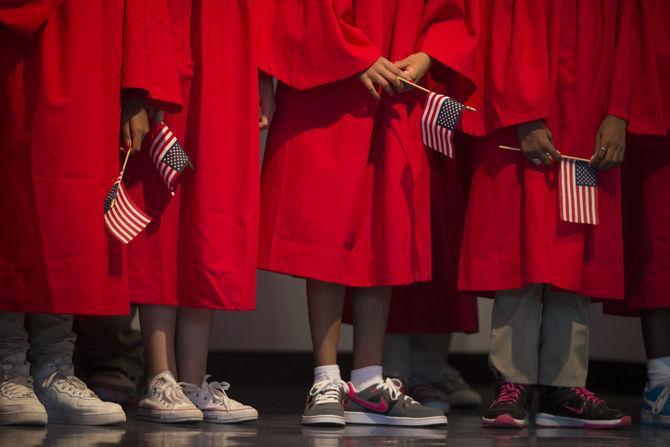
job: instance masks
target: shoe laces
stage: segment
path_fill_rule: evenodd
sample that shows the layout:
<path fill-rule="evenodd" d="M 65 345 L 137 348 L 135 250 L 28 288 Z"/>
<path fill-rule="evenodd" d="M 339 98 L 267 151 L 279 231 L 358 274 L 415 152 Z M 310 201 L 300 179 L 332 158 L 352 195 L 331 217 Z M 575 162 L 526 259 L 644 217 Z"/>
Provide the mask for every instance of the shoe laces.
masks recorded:
<path fill-rule="evenodd" d="M 651 407 L 652 414 L 660 414 L 663 410 L 670 396 L 670 385 L 665 385 L 663 389 Z"/>
<path fill-rule="evenodd" d="M 60 386 L 62 390 L 76 397 L 91 399 L 97 398 L 94 392 L 89 389 L 83 381 L 73 376 L 65 376 L 59 371 L 55 371 L 48 376 L 42 383 L 43 388 L 49 388 L 52 384 Z"/>
<path fill-rule="evenodd" d="M 376 390 L 384 390 L 388 391 L 390 398 L 395 401 L 400 397 L 403 396 L 412 402 L 416 402 L 411 397 L 407 395 L 402 393 L 403 384 L 401 380 L 394 378 L 386 378 L 384 381 L 376 385 Z"/>
<path fill-rule="evenodd" d="M 316 405 L 330 403 L 340 403 L 342 394 L 346 393 L 347 385 L 342 379 L 325 379 L 314 384 L 311 388 L 309 392 L 310 397 L 313 397 L 313 403 Z"/>
<path fill-rule="evenodd" d="M 185 398 L 181 387 L 179 383 L 164 380 L 152 386 L 152 393 L 162 402 L 167 405 L 183 403 Z"/>
<path fill-rule="evenodd" d="M 599 398 L 592 392 L 588 390 L 584 387 L 574 387 L 570 390 L 578 396 L 586 401 L 591 403 L 595 405 L 600 405 L 605 403 L 605 401 Z"/>
<path fill-rule="evenodd" d="M 12 399 L 25 398 L 33 396 L 33 379 L 29 376 L 21 374 L 9 372 L 6 372 L 2 374 L 0 386 L 0 393 Z"/>
<path fill-rule="evenodd" d="M 205 400 L 211 400 L 211 402 L 217 405 L 222 405 L 227 410 L 229 410 L 231 405 L 231 399 L 227 396 L 226 391 L 230 389 L 230 384 L 227 382 L 218 382 L 216 381 L 206 382 L 212 376 L 206 374 L 200 387 L 186 382 L 180 382 L 179 384 L 184 391 L 191 393 L 200 394 L 204 395 Z"/>
<path fill-rule="evenodd" d="M 525 385 L 508 382 L 503 382 L 499 387 L 498 396 L 492 405 L 504 404 L 506 403 L 515 404 L 520 400 L 522 391 L 527 387 Z"/>

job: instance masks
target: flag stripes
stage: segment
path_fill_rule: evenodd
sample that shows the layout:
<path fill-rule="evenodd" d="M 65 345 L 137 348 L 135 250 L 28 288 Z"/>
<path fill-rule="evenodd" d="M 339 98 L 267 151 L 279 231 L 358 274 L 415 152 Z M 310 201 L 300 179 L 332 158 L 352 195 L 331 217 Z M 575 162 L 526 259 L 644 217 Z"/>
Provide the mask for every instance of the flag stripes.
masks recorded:
<path fill-rule="evenodd" d="M 105 224 L 110 233 L 123 243 L 127 244 L 137 236 L 151 222 L 151 218 L 140 210 L 131 200 L 128 196 L 121 180 L 122 176 L 119 176 L 109 193 L 105 201 L 105 207 L 104 218 Z"/>
<path fill-rule="evenodd" d="M 459 122 L 464 106 L 460 103 L 446 96 L 431 92 L 428 96 L 421 121 L 422 131 L 422 140 L 425 145 L 453 159 L 454 153 L 453 133 Z"/>
<path fill-rule="evenodd" d="M 568 222 L 597 225 L 599 221 L 598 215 L 597 182 L 597 173 L 595 169 L 586 162 L 577 160 L 562 159 L 559 178 L 560 210 L 561 219 Z"/>
<path fill-rule="evenodd" d="M 162 179 L 170 191 L 173 193 L 176 180 L 186 166 L 191 166 L 190 160 L 173 133 L 164 123 L 157 123 L 152 130 L 147 138 L 150 156 Z"/>

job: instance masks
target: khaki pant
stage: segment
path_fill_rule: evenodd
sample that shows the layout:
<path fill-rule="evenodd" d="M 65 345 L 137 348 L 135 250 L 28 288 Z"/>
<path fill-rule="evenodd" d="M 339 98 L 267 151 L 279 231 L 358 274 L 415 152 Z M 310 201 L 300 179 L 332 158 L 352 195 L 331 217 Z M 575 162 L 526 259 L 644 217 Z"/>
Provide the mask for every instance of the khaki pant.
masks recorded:
<path fill-rule="evenodd" d="M 72 330 L 73 320 L 73 315 L 32 314 L 0 312 L 0 367 L 5 370 L 13 370 L 26 374 L 30 372 L 38 382 L 56 370 L 60 370 L 67 375 L 74 375 L 72 360 L 76 336 Z M 30 333 L 26 328 L 26 322 L 30 327 Z"/>
<path fill-rule="evenodd" d="M 590 300 L 586 297 L 576 294 L 557 291 L 550 286 L 541 284 L 533 284 L 520 289 L 500 291 L 496 293 L 493 308 L 491 342 L 489 361 L 494 373 L 510 382 L 526 384 L 538 384 L 550 386 L 573 387 L 585 385 L 588 370 L 589 350 L 589 336 L 588 317 Z"/>

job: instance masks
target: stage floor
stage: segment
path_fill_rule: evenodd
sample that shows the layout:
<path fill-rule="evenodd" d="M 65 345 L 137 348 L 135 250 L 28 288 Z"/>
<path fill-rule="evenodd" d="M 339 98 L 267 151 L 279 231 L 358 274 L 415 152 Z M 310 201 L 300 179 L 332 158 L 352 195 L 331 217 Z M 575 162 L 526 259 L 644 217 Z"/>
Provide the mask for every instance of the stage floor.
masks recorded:
<path fill-rule="evenodd" d="M 640 427 L 638 415 L 639 395 L 604 393 L 610 403 L 625 408 L 633 414 L 635 422 L 631 429 L 611 431 L 531 428 L 519 430 L 483 429 L 479 422 L 480 410 L 454 411 L 449 415 L 449 424 L 446 428 L 432 429 L 421 429 L 363 426 L 349 426 L 343 429 L 310 428 L 299 425 L 299 412 L 302 406 L 304 387 L 296 385 L 279 388 L 245 385 L 232 389 L 231 396 L 257 406 L 262 415 L 258 422 L 232 426 L 205 424 L 171 426 L 138 421 L 130 414 L 126 426 L 110 427 L 87 427 L 51 425 L 46 428 L 0 427 L 0 447 L 48 446 L 77 447 L 141 446 L 146 447 L 171 446 L 207 446 L 286 447 L 307 446 L 312 447 L 409 446 L 564 446 L 572 444 L 580 446 L 659 446 L 670 445 L 670 430 Z M 493 392 L 490 386 L 479 389 L 487 402 Z"/>

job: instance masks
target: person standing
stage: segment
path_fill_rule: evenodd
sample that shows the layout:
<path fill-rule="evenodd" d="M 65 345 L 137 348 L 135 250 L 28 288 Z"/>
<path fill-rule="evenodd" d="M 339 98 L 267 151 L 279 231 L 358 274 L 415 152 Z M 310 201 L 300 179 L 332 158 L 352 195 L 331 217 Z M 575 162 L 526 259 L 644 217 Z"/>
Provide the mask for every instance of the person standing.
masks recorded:
<path fill-rule="evenodd" d="M 636 40 L 640 30 L 638 0 L 580 2 L 576 0 L 536 2 L 531 0 L 510 2 L 480 1 L 482 26 L 477 74 L 481 84 L 471 104 L 480 112 L 463 116 L 464 131 L 482 137 L 475 142 L 473 172 L 459 271 L 459 289 L 494 298 L 489 361 L 499 381 L 496 397 L 483 416 L 484 426 L 526 427 L 534 388 L 540 389 L 539 411 L 534 421 L 542 426 L 611 428 L 630 424 L 630 417 L 613 408 L 585 388 L 589 355 L 589 298 L 622 300 L 623 296 L 623 252 L 621 220 L 620 164 L 624 158 L 626 127 L 630 114 L 636 53 Z M 582 165 L 583 171 L 597 179 L 597 225 L 563 221 L 559 212 L 559 174 L 565 155 L 590 160 Z M 502 149 L 498 146 L 520 147 L 521 153 Z"/>
<path fill-rule="evenodd" d="M 119 134 L 123 134 L 132 150 L 138 150 L 149 123 L 142 107 L 148 102 L 176 112 L 179 100 L 164 94 L 167 90 L 140 61 L 152 61 L 149 48 L 160 50 L 164 19 L 157 6 L 150 22 L 145 15 L 156 1 L 93 2 L 86 0 L 47 0 L 4 3 L 0 8 L 0 132 L 4 138 L 0 168 L 0 206 L 4 210 L 0 249 L 0 424 L 43 424 L 47 422 L 94 425 L 125 422 L 125 414 L 119 405 L 102 401 L 74 376 L 72 360 L 75 339 L 72 314 L 99 315 L 127 315 L 129 308 L 122 254 L 104 231 L 102 204 L 119 171 Z"/>
<path fill-rule="evenodd" d="M 277 113 L 270 132 L 262 171 L 259 268 L 306 278 L 309 318 L 316 365 L 313 382 L 302 418 L 304 424 L 366 423 L 404 425 L 431 425 L 447 423 L 442 411 L 426 408 L 404 395 L 396 382 L 382 378 L 382 351 L 392 287 L 431 279 L 430 214 L 430 176 L 425 149 L 421 141 L 420 120 L 425 93 L 406 90 L 399 77 L 419 82 L 429 70 L 452 80 L 468 76 L 475 36 L 467 21 L 464 1 L 356 0 L 314 2 L 293 0 L 265 2 L 261 24 L 261 69 L 278 78 Z M 337 363 L 337 349 L 346 292 L 351 295 L 354 332 L 354 366 L 349 383 L 343 383 Z M 447 40 L 453 43 L 448 49 L 441 44 Z"/>

